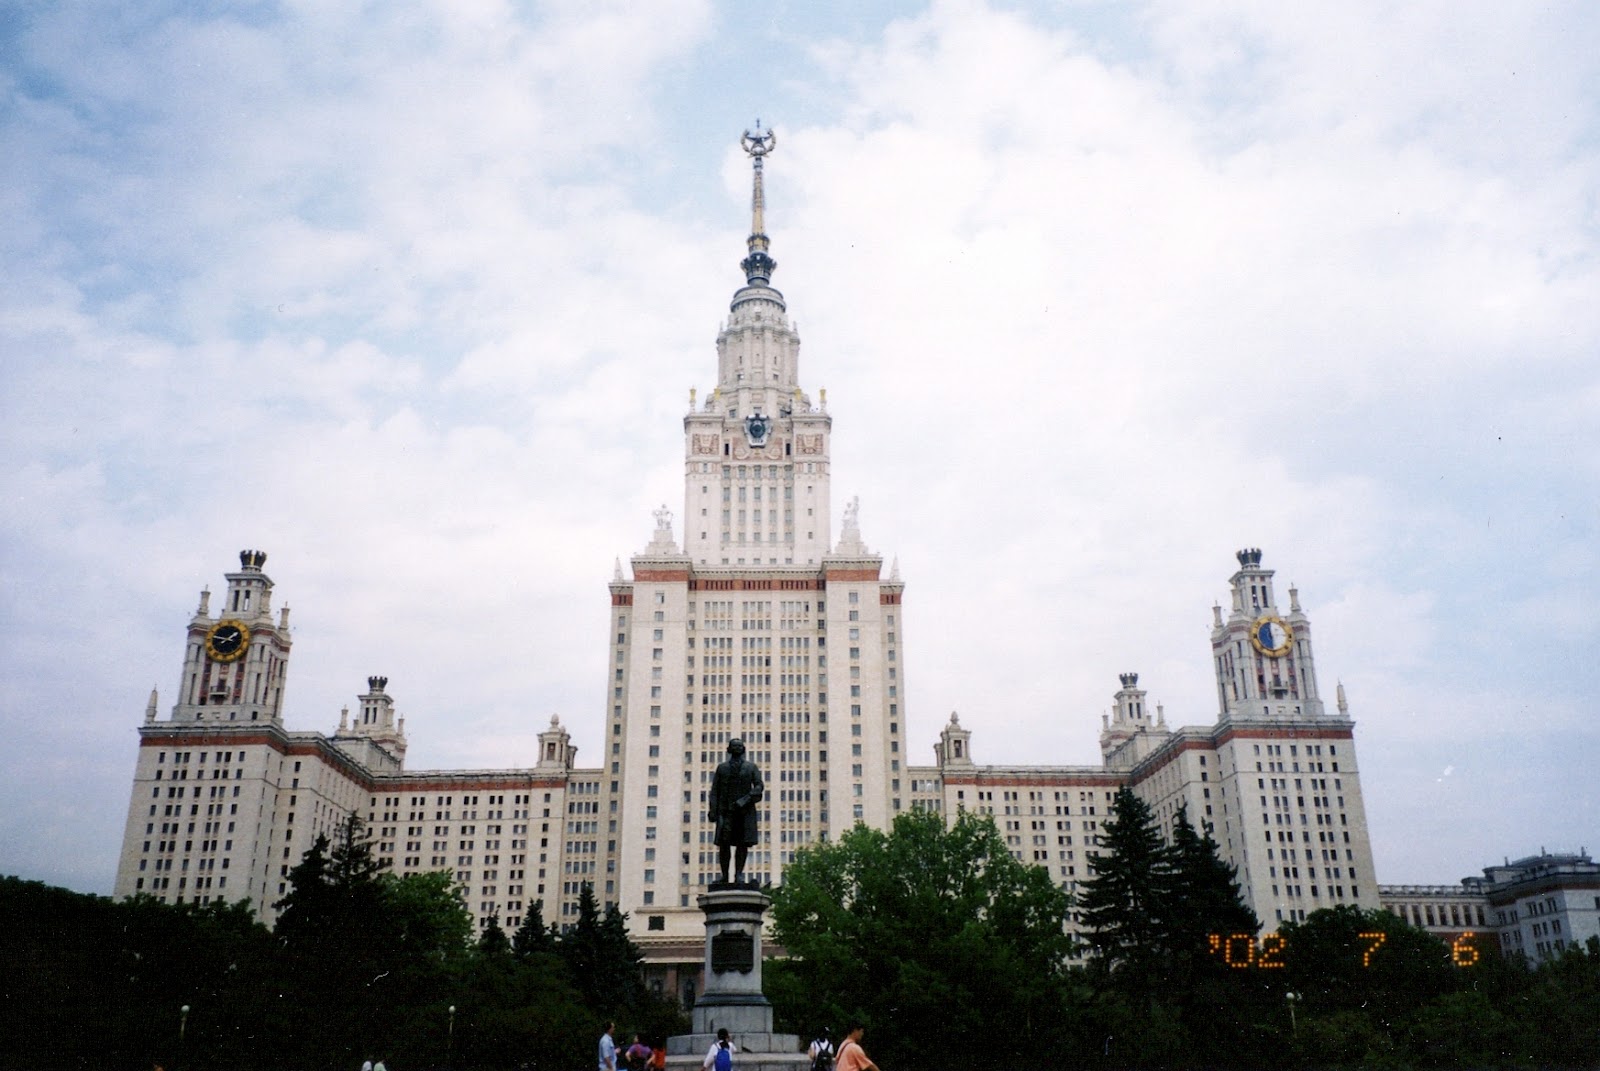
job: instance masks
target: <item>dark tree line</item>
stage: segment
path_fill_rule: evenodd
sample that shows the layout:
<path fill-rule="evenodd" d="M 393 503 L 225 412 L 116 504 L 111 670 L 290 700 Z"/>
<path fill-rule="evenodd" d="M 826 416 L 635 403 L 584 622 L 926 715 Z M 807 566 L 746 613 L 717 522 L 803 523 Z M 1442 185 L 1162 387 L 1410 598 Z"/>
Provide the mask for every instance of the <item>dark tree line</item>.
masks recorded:
<path fill-rule="evenodd" d="M 158 1061 L 170 1071 L 238 1066 L 263 1069 L 352 1069 L 381 1056 L 391 1070 L 587 1067 L 603 1020 L 646 1033 L 682 1032 L 677 1007 L 654 999 L 642 986 L 639 951 L 627 937 L 624 917 L 613 908 L 602 914 L 586 889 L 576 925 L 563 934 L 545 924 L 537 903 L 511 938 L 493 921 L 478 935 L 449 873 L 396 876 L 378 866 L 359 820 L 344 826 L 335 844 L 322 837 L 293 869 L 275 930 L 268 931 L 242 904 L 166 905 L 146 896 L 120 902 L 0 877 L 0 962 L 7 964 L 0 1000 L 0 1066 L 146 1071 Z"/>
<path fill-rule="evenodd" d="M 1388 912 L 1343 907 L 1317 912 L 1264 938 L 1212 836 L 1180 811 L 1167 837 L 1136 795 L 1119 791 L 1077 903 L 1051 884 L 1044 870 L 1015 861 L 991 819 L 963 813 L 950 828 L 936 814 L 902 814 L 888 834 L 859 826 L 835 843 L 801 851 L 774 895 L 775 937 L 792 958 L 768 966 L 768 988 L 783 1027 L 803 1034 L 859 1016 L 868 1023 L 867 1050 L 888 1071 L 963 1071 L 989 1065 L 1085 1068 L 1592 1068 L 1600 1066 L 1600 940 L 1532 970 L 1500 959 L 1489 934 L 1455 949 Z M 1062 927 L 1076 911 L 1088 938 L 1070 957 Z"/>
<path fill-rule="evenodd" d="M 1181 813 L 1165 838 L 1137 797 L 1119 792 L 1077 904 L 1042 869 L 1017 862 L 990 818 L 907 813 L 887 833 L 858 826 L 834 844 L 802 850 L 773 894 L 774 943 L 790 957 L 763 967 L 780 1028 L 803 1034 L 859 1016 L 868 1023 L 867 1050 L 886 1071 L 964 1071 L 995 1064 L 1106 1068 L 1597 1068 L 1600 1058 L 1600 940 L 1533 969 L 1501 960 L 1489 939 L 1453 948 L 1390 913 L 1339 906 L 1262 936 L 1212 838 Z M 382 1055 L 391 1071 L 589 1067 L 600 1023 L 614 1017 L 624 1033 L 673 1034 L 688 1028 L 675 1005 L 654 1001 L 640 982 L 640 956 L 615 908 L 602 912 L 586 889 L 574 928 L 559 934 L 535 906 L 511 936 L 492 922 L 474 940 L 470 917 L 448 873 L 395 876 L 376 866 L 359 822 L 331 844 L 321 839 L 294 869 L 275 932 L 260 926 L 242 904 L 166 905 L 147 897 L 120 902 L 0 877 L 0 1067 L 146 1071 L 158 1060 L 171 1071 L 239 1066 L 267 1071 L 351 1067 Z M 1074 950 L 1063 927 L 1077 911 L 1088 939 Z"/>

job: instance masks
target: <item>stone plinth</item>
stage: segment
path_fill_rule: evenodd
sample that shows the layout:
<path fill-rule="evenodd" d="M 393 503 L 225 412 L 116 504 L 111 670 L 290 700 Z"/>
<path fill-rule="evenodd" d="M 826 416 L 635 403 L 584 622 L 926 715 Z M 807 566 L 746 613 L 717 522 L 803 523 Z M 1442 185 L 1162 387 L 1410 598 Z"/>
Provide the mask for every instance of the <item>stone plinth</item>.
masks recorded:
<path fill-rule="evenodd" d="M 810 1064 L 798 1035 L 772 1033 L 773 1010 L 762 992 L 762 930 L 769 899 L 757 886 L 714 886 L 697 901 L 705 916 L 706 944 L 704 967 L 705 988 L 691 1012 L 692 1033 L 669 1038 L 667 1044 L 669 1071 L 686 1071 L 699 1066 L 720 1029 L 727 1029 L 737 1050 L 734 1060 L 735 1071 L 801 1071 Z"/>

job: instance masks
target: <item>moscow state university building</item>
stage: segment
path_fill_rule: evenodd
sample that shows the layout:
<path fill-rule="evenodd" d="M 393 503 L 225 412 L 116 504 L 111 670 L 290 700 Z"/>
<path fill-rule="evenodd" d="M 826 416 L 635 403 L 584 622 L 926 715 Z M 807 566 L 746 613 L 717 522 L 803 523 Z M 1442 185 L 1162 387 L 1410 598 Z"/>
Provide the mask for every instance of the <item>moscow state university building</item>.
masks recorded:
<path fill-rule="evenodd" d="M 481 927 L 492 917 L 510 932 L 538 901 L 547 923 L 571 924 L 582 885 L 626 912 L 653 986 L 692 997 L 704 948 L 697 898 L 717 871 L 705 791 L 731 737 L 743 738 L 767 785 L 748 875 L 776 883 L 797 850 L 836 840 L 857 822 L 884 829 L 904 810 L 991 814 L 1013 853 L 1070 888 L 1086 878 L 1112 794 L 1126 783 L 1150 804 L 1165 828 L 1182 804 L 1196 825 L 1206 821 L 1267 929 L 1333 904 L 1379 906 L 1352 727 L 1341 687 L 1329 709 L 1318 681 L 1311 625 L 1294 588 L 1280 593 L 1259 549 L 1242 550 L 1210 622 L 1217 709 L 1181 727 L 1147 704 L 1136 673 L 1117 673 L 1111 713 L 1102 717 L 1101 762 L 1091 765 L 979 765 L 972 736 L 994 712 L 947 719 L 929 764 L 913 764 L 907 736 L 907 625 L 899 570 L 866 547 L 853 501 L 835 517 L 830 489 L 833 427 L 824 392 L 809 393 L 765 230 L 764 166 L 772 133 L 744 137 L 753 168 L 752 227 L 738 287 L 716 341 L 716 383 L 691 395 L 684 422 L 684 504 L 680 524 L 662 507 L 649 542 L 610 580 L 602 753 L 580 766 L 565 726 L 553 717 L 523 765 L 493 770 L 413 770 L 405 767 L 406 735 L 386 678 L 373 676 L 331 730 L 290 729 L 284 699 L 292 642 L 287 610 L 274 611 L 263 551 L 243 551 L 220 599 L 204 593 L 186 629 L 176 700 L 164 714 L 154 692 L 145 712 L 114 894 L 149 894 L 169 902 L 246 900 L 268 924 L 302 853 L 352 815 L 364 820 L 376 853 L 396 874 L 449 870 Z M 424 712 L 420 731 L 448 731 Z"/>

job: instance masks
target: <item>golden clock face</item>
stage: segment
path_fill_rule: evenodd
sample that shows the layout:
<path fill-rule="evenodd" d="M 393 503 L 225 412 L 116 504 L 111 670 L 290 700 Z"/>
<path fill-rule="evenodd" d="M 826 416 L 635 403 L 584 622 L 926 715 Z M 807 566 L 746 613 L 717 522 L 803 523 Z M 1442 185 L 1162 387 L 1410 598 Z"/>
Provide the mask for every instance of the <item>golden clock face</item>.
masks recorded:
<path fill-rule="evenodd" d="M 206 639 L 206 650 L 213 661 L 226 663 L 235 661 L 243 657 L 248 648 L 249 630 L 243 623 L 230 619 L 224 619 L 211 628 Z"/>
<path fill-rule="evenodd" d="M 1255 620 L 1251 626 L 1250 641 L 1257 651 L 1268 657 L 1281 657 L 1289 652 L 1293 638 L 1292 629 L 1283 621 L 1274 615 L 1263 615 Z"/>

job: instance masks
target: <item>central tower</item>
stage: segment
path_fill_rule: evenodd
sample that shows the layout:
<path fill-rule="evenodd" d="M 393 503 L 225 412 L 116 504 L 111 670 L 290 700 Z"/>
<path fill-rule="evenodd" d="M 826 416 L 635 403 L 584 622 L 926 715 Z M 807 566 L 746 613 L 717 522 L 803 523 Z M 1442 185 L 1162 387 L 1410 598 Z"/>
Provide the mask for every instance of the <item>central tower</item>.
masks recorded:
<path fill-rule="evenodd" d="M 777 138 L 759 125 L 740 140 L 752 163 L 752 223 L 739 286 L 716 338 L 717 382 L 703 399 L 693 390 L 685 420 L 685 496 L 681 550 L 668 508 L 657 509 L 652 540 L 612 582 L 602 820 L 571 819 L 570 835 L 604 833 L 605 873 L 594 881 L 597 897 L 629 913 L 636 938 L 644 942 L 704 939 L 697 899 L 716 874 L 716 851 L 706 809 L 707 787 L 730 739 L 741 737 L 769 787 L 760 812 L 761 842 L 751 850 L 746 876 L 773 882 L 799 847 L 835 838 L 859 820 L 883 829 L 902 807 L 903 648 L 902 583 L 862 541 L 857 503 L 848 503 L 835 541 L 830 510 L 830 416 L 798 384 L 799 341 L 781 293 L 770 285 L 776 266 L 765 229 L 764 167 Z"/>
<path fill-rule="evenodd" d="M 717 383 L 701 405 L 691 391 L 691 410 L 685 417 L 685 553 L 698 565 L 818 566 L 829 548 L 829 437 L 832 419 L 803 392 L 798 379 L 799 336 L 788 320 L 784 296 L 770 285 L 775 266 L 764 224 L 764 160 L 775 149 L 775 134 L 758 126 L 755 134 L 746 133 L 741 141 L 753 164 L 752 226 L 742 267 L 747 283 L 734 294 L 729 317 L 717 336 Z"/>

